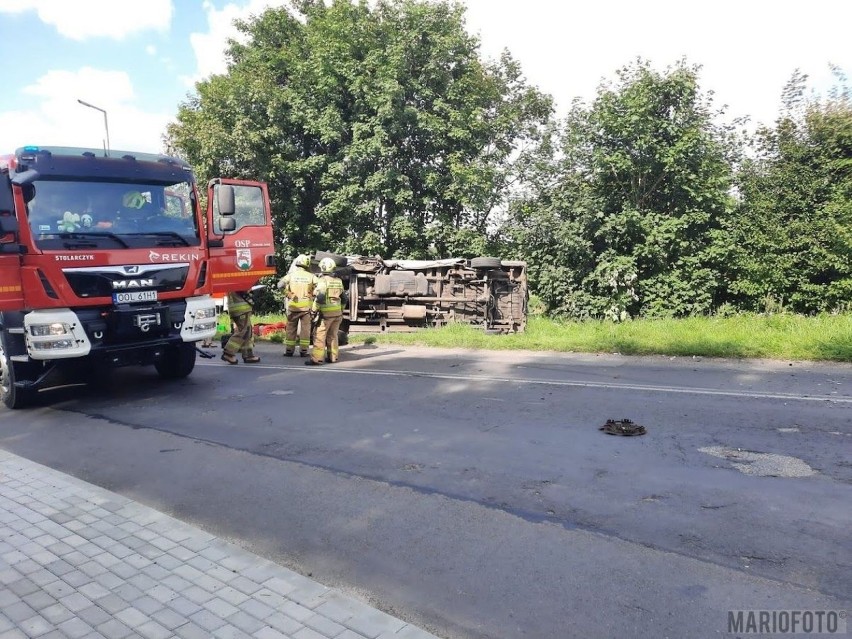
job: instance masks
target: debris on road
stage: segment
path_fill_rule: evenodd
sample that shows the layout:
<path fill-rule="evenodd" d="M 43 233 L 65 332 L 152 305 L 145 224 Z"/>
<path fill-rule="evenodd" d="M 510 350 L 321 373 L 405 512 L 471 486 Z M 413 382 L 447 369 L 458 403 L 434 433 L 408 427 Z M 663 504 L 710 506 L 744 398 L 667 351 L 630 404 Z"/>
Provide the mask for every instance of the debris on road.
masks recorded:
<path fill-rule="evenodd" d="M 201 349 L 200 347 L 196 346 L 195 349 L 200 356 L 201 357 L 207 359 L 211 359 L 215 356 Z"/>
<path fill-rule="evenodd" d="M 610 435 L 635 436 L 647 434 L 644 426 L 636 424 L 628 419 L 614 420 L 610 419 L 598 429 Z"/>

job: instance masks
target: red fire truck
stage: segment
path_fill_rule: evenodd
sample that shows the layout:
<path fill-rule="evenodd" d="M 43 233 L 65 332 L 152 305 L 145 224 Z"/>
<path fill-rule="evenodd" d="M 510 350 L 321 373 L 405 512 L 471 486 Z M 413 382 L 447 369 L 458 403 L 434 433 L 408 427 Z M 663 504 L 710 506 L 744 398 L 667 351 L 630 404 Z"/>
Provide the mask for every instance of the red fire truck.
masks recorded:
<path fill-rule="evenodd" d="M 205 213 L 191 168 L 185 161 L 164 155 L 85 149 L 28 146 L 0 159 L 0 395 L 10 409 L 26 405 L 38 392 L 60 385 L 84 382 L 80 374 L 125 365 L 153 365 L 163 378 L 181 378 L 190 374 L 195 364 L 197 342 L 214 336 L 218 316 L 214 298 L 235 290 L 247 290 L 263 276 L 274 274 L 274 249 L 268 193 L 265 183 L 215 178 L 207 185 Z"/>

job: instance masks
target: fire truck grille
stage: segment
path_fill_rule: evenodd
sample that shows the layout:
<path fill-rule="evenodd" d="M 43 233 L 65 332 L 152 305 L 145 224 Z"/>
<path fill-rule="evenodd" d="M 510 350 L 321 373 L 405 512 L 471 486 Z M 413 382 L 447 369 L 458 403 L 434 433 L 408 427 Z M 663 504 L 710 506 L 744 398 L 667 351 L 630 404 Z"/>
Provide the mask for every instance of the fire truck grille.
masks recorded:
<path fill-rule="evenodd" d="M 181 290 L 185 285 L 189 270 L 189 264 L 174 264 L 170 265 L 140 265 L 72 268 L 64 269 L 64 273 L 74 293 L 80 298 L 111 297 L 113 293 L 139 290 L 172 291 Z"/>

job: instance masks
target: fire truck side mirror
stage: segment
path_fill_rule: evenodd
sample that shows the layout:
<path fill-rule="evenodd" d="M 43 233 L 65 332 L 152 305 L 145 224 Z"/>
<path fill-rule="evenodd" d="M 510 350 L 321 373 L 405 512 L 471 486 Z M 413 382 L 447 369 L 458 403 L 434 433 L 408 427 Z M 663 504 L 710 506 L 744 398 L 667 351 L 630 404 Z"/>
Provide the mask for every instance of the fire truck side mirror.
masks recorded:
<path fill-rule="evenodd" d="M 216 189 L 217 195 L 218 211 L 220 216 L 233 216 L 236 210 L 235 203 L 235 194 L 233 186 L 227 185 L 217 185 Z"/>
<path fill-rule="evenodd" d="M 7 173 L 0 173 L 0 214 L 9 213 L 14 216 L 15 208 L 11 182 Z"/>
<path fill-rule="evenodd" d="M 16 234 L 19 230 L 19 225 L 17 220 L 14 215 L 0 209 L 0 236 L 5 236 L 8 234 Z"/>
<path fill-rule="evenodd" d="M 19 225 L 14 213 L 4 210 L 0 210 L 0 253 L 19 253 L 21 248 L 18 244 L 18 237 Z"/>
<path fill-rule="evenodd" d="M 236 221 L 233 217 L 236 211 L 235 198 L 235 192 L 233 186 L 217 184 L 215 188 L 216 191 L 217 205 L 219 216 L 217 225 L 220 232 L 224 233 L 236 231 Z"/>
<path fill-rule="evenodd" d="M 26 183 L 21 186 L 23 196 L 26 203 L 30 203 L 35 197 L 36 193 L 36 188 L 34 184 L 30 183 Z"/>
<path fill-rule="evenodd" d="M 10 179 L 6 172 L 0 175 L 0 243 L 3 253 L 14 252 L 19 248 L 16 244 L 18 237 L 19 225 L 15 213 L 14 198 Z"/>

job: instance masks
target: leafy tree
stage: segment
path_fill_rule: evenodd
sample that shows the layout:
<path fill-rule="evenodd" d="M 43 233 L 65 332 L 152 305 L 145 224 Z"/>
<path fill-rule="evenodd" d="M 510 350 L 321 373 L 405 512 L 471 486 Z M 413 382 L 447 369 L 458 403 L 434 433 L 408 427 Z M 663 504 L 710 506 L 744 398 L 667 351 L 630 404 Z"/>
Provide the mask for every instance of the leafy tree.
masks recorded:
<path fill-rule="evenodd" d="M 737 148 L 734 126 L 716 125 L 711 96 L 700 93 L 698 81 L 699 68 L 682 62 L 662 73 L 653 70 L 647 62 L 640 60 L 618 71 L 616 82 L 604 83 L 590 107 L 576 101 L 568 115 L 529 164 L 536 177 L 532 191 L 515 209 L 510 234 L 520 254 L 530 261 L 533 286 L 553 313 L 577 317 L 608 317 L 619 320 L 632 315 L 667 316 L 708 312 L 722 292 L 715 235 L 729 206 L 730 166 Z"/>
<path fill-rule="evenodd" d="M 852 297 L 852 102 L 844 76 L 837 74 L 838 86 L 824 99 L 807 94 L 807 76 L 796 71 L 783 91 L 783 109 L 774 127 L 763 127 L 756 132 L 756 155 L 745 163 L 737 178 L 742 201 L 727 225 L 732 259 L 732 294 L 740 306 L 755 310 L 783 307 L 799 312 L 815 312 L 847 308 Z"/>
<path fill-rule="evenodd" d="M 496 216 L 512 183 L 518 146 L 533 139 L 552 113 L 551 99 L 526 84 L 518 64 L 506 52 L 499 60 L 487 63 L 480 60 L 478 39 L 465 33 L 463 8 L 456 3 L 409 0 L 383 0 L 371 7 L 367 2 L 303 0 L 287 8 L 269 9 L 238 26 L 246 41 L 229 43 L 229 73 L 198 83 L 197 93 L 184 103 L 168 132 L 169 143 L 207 177 L 219 171 L 268 181 L 280 233 L 297 250 L 320 248 L 389 256 L 474 255 L 487 251 Z"/>

